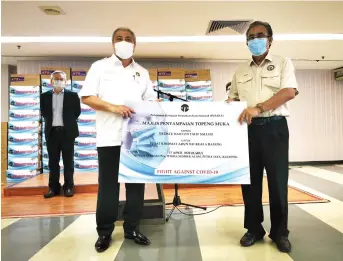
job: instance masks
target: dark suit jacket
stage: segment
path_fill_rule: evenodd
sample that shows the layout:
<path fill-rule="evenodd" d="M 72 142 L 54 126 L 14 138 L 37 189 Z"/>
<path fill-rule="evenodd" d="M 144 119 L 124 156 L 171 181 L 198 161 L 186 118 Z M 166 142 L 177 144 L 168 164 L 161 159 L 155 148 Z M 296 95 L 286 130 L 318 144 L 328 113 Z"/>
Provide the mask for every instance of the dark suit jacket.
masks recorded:
<path fill-rule="evenodd" d="M 78 94 L 64 89 L 63 110 L 63 122 L 66 133 L 70 138 L 74 139 L 79 136 L 79 132 L 78 127 L 77 120 L 81 112 L 80 101 Z M 53 92 L 49 90 L 48 92 L 42 93 L 40 97 L 40 105 L 41 113 L 45 121 L 45 137 L 47 141 L 48 141 L 52 127 L 53 117 L 53 106 L 52 102 Z"/>

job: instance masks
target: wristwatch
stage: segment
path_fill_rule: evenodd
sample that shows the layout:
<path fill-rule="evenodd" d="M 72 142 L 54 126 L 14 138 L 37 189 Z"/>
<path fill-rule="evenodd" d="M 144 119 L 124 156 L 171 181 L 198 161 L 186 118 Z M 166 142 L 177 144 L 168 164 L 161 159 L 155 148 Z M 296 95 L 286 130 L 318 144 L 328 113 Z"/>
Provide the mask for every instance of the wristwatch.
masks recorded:
<path fill-rule="evenodd" d="M 263 105 L 264 104 L 260 103 L 255 106 L 260 112 L 261 113 L 263 113 L 264 112 Z"/>

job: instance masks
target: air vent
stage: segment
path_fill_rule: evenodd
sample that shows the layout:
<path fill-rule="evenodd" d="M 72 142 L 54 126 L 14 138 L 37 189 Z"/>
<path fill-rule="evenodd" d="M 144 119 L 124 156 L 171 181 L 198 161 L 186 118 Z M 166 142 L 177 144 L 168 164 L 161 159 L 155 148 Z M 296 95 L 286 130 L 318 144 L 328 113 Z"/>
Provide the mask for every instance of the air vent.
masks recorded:
<path fill-rule="evenodd" d="M 245 33 L 249 26 L 253 21 L 254 20 L 224 20 L 218 21 L 220 20 L 213 20 L 215 21 L 210 21 L 210 23 L 207 31 L 206 34 L 230 34 L 234 33 L 245 34 Z"/>
<path fill-rule="evenodd" d="M 58 6 L 40 6 L 39 8 L 47 15 L 55 15 L 53 16 L 59 15 L 63 15 L 65 14 L 63 10 Z"/>

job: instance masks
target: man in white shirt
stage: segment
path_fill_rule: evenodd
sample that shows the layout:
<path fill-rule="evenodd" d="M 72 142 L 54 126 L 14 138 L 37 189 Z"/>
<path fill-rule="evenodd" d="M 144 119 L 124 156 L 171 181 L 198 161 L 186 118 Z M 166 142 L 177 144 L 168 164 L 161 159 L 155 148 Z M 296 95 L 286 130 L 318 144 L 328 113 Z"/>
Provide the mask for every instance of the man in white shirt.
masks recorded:
<path fill-rule="evenodd" d="M 124 105 L 125 100 L 136 101 L 146 100 L 155 101 L 157 96 L 153 90 L 148 71 L 135 62 L 132 58 L 136 43 L 136 37 L 133 31 L 128 28 L 118 28 L 113 32 L 112 41 L 114 53 L 111 57 L 103 59 L 93 63 L 88 73 L 84 84 L 79 94 L 83 103 L 91 107 L 96 110 L 97 145 L 99 166 L 99 185 L 96 215 L 98 238 L 95 247 L 98 252 L 103 252 L 108 248 L 111 240 L 111 235 L 114 229 L 114 224 L 117 219 L 118 212 L 119 192 L 118 176 L 122 135 L 122 128 L 123 118 L 128 118 L 135 112 L 130 108 Z M 124 210 L 124 226 L 125 238 L 134 240 L 138 244 L 145 245 L 149 245 L 151 241 L 138 231 L 138 224 L 143 211 L 145 184 L 126 184 L 126 202 Z"/>
<path fill-rule="evenodd" d="M 288 169 L 289 135 L 286 117 L 290 116 L 287 103 L 298 94 L 293 64 L 290 59 L 278 56 L 272 56 L 269 52 L 273 39 L 273 32 L 271 27 L 268 23 L 257 21 L 251 24 L 246 34 L 248 47 L 253 57 L 249 61 L 240 65 L 234 74 L 228 101 L 246 101 L 248 106 L 239 117 L 240 122 L 246 121 L 249 125 L 248 130 L 250 166 L 251 185 L 242 185 L 242 191 L 245 207 L 245 216 L 244 227 L 248 230 L 239 243 L 243 246 L 247 247 L 264 238 L 265 231 L 262 225 L 263 219 L 262 197 L 263 175 L 264 168 L 267 173 L 270 203 L 271 229 L 269 237 L 274 241 L 281 252 L 291 252 L 291 244 L 288 238 L 289 232 L 288 227 Z"/>

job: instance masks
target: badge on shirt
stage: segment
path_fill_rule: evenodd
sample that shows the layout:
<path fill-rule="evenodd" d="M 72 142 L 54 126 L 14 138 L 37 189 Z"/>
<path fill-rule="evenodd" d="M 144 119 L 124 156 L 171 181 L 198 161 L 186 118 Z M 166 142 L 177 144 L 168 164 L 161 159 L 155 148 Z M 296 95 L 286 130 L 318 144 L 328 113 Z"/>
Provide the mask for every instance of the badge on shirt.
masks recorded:
<path fill-rule="evenodd" d="M 134 80 L 138 83 L 139 83 L 139 80 L 140 74 L 141 73 L 137 72 L 133 75 Z"/>
<path fill-rule="evenodd" d="M 273 65 L 269 65 L 267 68 L 268 71 L 271 71 L 275 69 L 275 66 Z"/>

